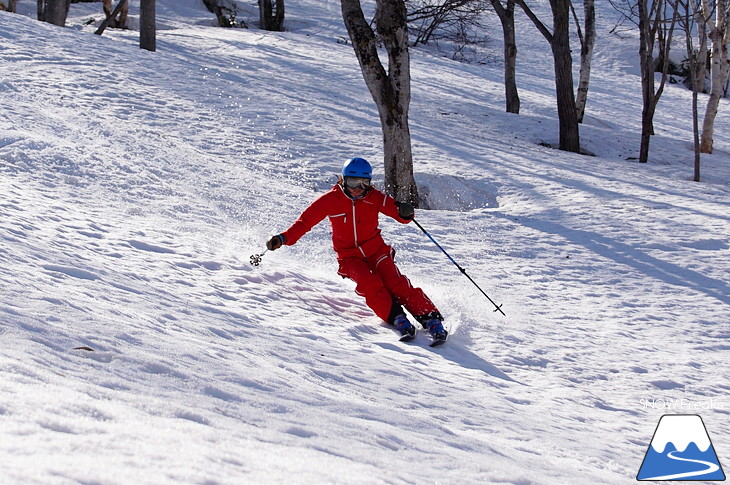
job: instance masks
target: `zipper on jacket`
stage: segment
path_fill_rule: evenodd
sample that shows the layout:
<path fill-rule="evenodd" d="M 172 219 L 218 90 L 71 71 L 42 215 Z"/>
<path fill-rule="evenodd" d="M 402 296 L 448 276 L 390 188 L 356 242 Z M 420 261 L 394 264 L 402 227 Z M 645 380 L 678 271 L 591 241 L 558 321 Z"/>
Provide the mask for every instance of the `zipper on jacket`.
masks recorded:
<path fill-rule="evenodd" d="M 352 218 L 353 228 L 354 242 L 356 246 L 363 256 L 363 257 L 367 257 L 366 256 L 363 250 L 360 246 L 358 241 L 357 232 L 357 224 L 356 215 L 355 200 L 353 200 L 352 203 Z"/>

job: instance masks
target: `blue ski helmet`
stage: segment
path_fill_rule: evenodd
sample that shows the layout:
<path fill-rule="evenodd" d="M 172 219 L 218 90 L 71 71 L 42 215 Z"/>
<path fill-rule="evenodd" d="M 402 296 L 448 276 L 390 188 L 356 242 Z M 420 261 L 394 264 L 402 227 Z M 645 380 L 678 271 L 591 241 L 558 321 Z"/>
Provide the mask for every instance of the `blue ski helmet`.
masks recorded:
<path fill-rule="evenodd" d="M 370 163 L 366 160 L 359 157 L 355 157 L 345 162 L 342 169 L 342 177 L 355 177 L 372 178 L 372 169 Z"/>

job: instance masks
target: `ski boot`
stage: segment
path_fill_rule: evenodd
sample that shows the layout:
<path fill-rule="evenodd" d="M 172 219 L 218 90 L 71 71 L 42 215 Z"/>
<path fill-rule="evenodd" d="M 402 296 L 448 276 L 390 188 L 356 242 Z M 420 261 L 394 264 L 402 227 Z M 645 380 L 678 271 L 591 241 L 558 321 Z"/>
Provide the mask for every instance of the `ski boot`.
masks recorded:
<path fill-rule="evenodd" d="M 430 346 L 434 347 L 442 344 L 447 341 L 448 335 L 448 331 L 445 330 L 442 323 L 442 319 L 434 318 L 425 322 L 424 325 L 428 330 L 433 340 Z"/>
<path fill-rule="evenodd" d="M 414 339 L 416 334 L 416 329 L 408 320 L 405 314 L 401 314 L 396 316 L 393 323 L 396 329 L 401 336 L 400 340 L 405 342 L 410 341 Z"/>

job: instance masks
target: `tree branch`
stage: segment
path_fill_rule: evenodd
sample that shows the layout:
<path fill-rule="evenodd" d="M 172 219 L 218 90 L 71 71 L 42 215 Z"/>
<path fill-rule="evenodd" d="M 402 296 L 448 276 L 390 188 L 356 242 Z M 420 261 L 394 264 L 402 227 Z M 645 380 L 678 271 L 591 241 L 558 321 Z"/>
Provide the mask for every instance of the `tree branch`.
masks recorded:
<path fill-rule="evenodd" d="M 543 35 L 551 45 L 553 41 L 553 34 L 529 7 L 525 4 L 524 0 L 514 0 L 523 10 L 528 17 L 534 24 L 537 28 Z"/>

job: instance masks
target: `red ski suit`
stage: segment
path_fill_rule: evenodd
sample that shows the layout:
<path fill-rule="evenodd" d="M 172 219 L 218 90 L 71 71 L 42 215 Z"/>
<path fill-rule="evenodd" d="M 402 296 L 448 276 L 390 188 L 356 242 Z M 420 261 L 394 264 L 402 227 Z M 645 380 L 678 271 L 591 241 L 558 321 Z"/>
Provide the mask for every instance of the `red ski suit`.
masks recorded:
<path fill-rule="evenodd" d="M 431 318 L 440 317 L 436 307 L 420 288 L 413 287 L 407 277 L 401 274 L 394 262 L 394 250 L 384 242 L 378 225 L 380 212 L 404 224 L 411 222 L 400 217 L 395 199 L 373 188 L 368 191 L 364 197 L 353 199 L 346 195 L 342 186 L 338 183 L 332 189 L 315 200 L 283 234 L 285 245 L 292 245 L 327 216 L 332 227 L 333 247 L 337 254 L 340 275 L 352 279 L 356 284 L 356 293 L 364 297 L 367 304 L 377 316 L 389 323 L 402 312 L 401 304 L 421 323 Z"/>

